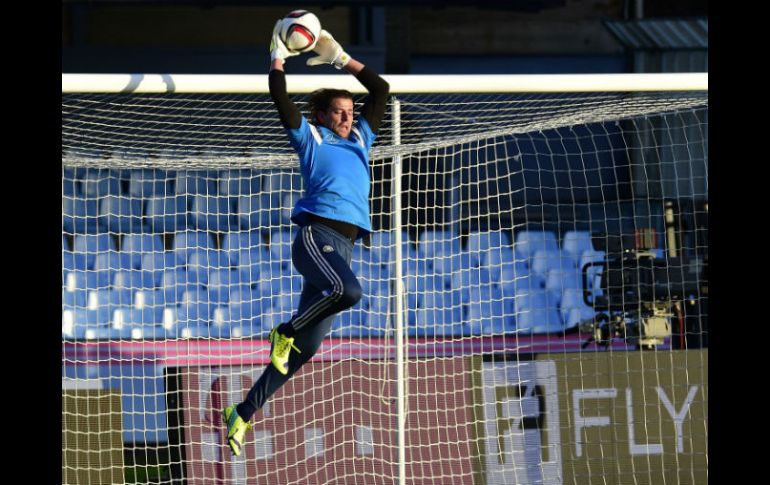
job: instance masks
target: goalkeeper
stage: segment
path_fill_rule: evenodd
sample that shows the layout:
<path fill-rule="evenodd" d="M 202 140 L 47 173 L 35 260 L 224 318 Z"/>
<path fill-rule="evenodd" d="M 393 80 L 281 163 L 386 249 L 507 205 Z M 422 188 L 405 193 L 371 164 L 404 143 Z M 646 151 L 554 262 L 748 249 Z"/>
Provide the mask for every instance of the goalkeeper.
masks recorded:
<path fill-rule="evenodd" d="M 240 455 L 245 434 L 250 429 L 249 418 L 305 363 L 312 357 L 329 331 L 336 314 L 353 306 L 362 298 L 362 288 L 350 267 L 353 244 L 371 231 L 369 208 L 370 177 L 369 152 L 385 112 L 389 88 L 388 83 L 372 70 L 350 57 L 328 31 L 322 30 L 314 51 L 317 55 L 307 60 L 308 65 L 330 64 L 355 76 L 369 92 L 358 116 L 354 116 L 353 94 L 345 90 L 321 89 L 311 93 L 309 101 L 311 120 L 306 120 L 288 97 L 284 68 L 285 59 L 300 53 L 289 51 L 279 38 L 280 20 L 274 28 L 271 44 L 271 63 L 269 75 L 269 88 L 291 145 L 298 154 L 301 174 L 304 180 L 305 192 L 294 208 L 291 220 L 301 227 L 292 245 L 292 263 L 303 277 L 303 286 L 297 311 L 289 321 L 273 328 L 269 334 L 271 362 L 253 386 L 243 402 L 225 408 L 223 414 L 227 427 L 228 443 L 234 455 Z"/>

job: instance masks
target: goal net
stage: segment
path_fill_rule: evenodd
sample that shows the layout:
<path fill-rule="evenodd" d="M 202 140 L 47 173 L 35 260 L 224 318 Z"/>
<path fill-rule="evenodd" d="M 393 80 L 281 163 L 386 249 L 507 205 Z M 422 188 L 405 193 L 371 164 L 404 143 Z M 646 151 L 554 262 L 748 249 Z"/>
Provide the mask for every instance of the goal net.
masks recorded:
<path fill-rule="evenodd" d="M 390 75 L 393 96 L 371 155 L 373 234 L 355 245 L 352 266 L 365 292 L 360 304 L 338 316 L 317 354 L 254 416 L 242 456 L 231 457 L 220 415 L 223 407 L 241 400 L 269 362 L 267 332 L 296 312 L 303 279 L 291 265 L 291 245 L 297 229 L 288 218 L 304 187 L 296 161 L 266 89 L 266 76 L 247 76 L 247 88 L 232 88 L 227 77 L 204 83 L 207 89 L 185 88 L 186 76 L 164 76 L 160 88 L 143 90 L 141 81 L 114 89 L 111 77 L 90 76 L 98 88 L 62 88 L 62 483 L 313 484 L 508 484 L 703 483 L 707 482 L 708 214 L 708 101 L 706 84 L 657 87 L 646 78 L 614 88 L 606 77 L 545 76 L 534 89 L 516 84 L 527 77 L 501 76 L 491 88 L 474 76 L 432 77 L 426 84 Z M 339 86 L 347 76 L 287 76 L 294 101 L 302 108 L 312 87 Z M 84 80 L 63 74 L 64 87 Z M 359 108 L 364 95 L 353 86 Z"/>

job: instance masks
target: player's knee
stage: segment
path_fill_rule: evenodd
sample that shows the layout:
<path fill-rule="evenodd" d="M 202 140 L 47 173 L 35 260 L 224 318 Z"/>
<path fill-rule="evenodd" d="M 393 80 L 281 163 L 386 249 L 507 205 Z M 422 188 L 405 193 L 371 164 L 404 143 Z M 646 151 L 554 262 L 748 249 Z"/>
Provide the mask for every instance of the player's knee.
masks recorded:
<path fill-rule="evenodd" d="M 363 295 L 362 289 L 359 283 L 356 281 L 344 285 L 341 297 L 339 303 L 346 308 L 352 307 L 358 303 L 361 299 Z"/>

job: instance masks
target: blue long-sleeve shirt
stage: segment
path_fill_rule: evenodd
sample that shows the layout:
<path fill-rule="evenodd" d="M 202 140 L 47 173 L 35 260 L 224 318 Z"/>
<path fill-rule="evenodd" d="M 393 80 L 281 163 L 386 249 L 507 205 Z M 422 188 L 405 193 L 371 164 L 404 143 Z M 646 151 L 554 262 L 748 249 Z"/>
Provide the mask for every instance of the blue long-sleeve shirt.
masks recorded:
<path fill-rule="evenodd" d="M 374 141 L 385 111 L 389 89 L 389 84 L 366 66 L 356 77 L 370 91 L 359 114 L 355 119 L 348 139 L 341 138 L 329 129 L 309 123 L 289 99 L 286 90 L 285 74 L 278 70 L 271 70 L 269 76 L 270 91 L 292 146 L 298 154 L 300 161 L 300 168 L 305 184 L 305 192 L 292 211 L 292 221 L 299 225 L 307 225 L 308 213 L 358 226 L 358 238 L 363 237 L 372 230 L 369 206 L 370 178 L 369 151 Z"/>

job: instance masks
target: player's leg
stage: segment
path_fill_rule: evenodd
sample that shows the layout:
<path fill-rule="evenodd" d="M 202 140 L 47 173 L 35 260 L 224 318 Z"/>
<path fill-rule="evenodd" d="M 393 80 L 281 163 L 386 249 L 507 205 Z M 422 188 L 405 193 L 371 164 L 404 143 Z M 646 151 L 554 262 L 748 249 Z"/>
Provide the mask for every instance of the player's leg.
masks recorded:
<path fill-rule="evenodd" d="M 284 374 L 288 372 L 289 355 L 294 351 L 302 352 L 294 343 L 296 334 L 306 327 L 312 327 L 328 317 L 353 306 L 361 299 L 362 291 L 359 282 L 349 266 L 352 255 L 353 243 L 339 233 L 320 224 L 303 227 L 295 240 L 292 250 L 292 260 L 296 269 L 304 276 L 306 281 L 319 291 L 309 297 L 290 321 L 275 328 L 271 331 L 269 339 L 271 343 L 271 360 L 278 370 Z"/>

